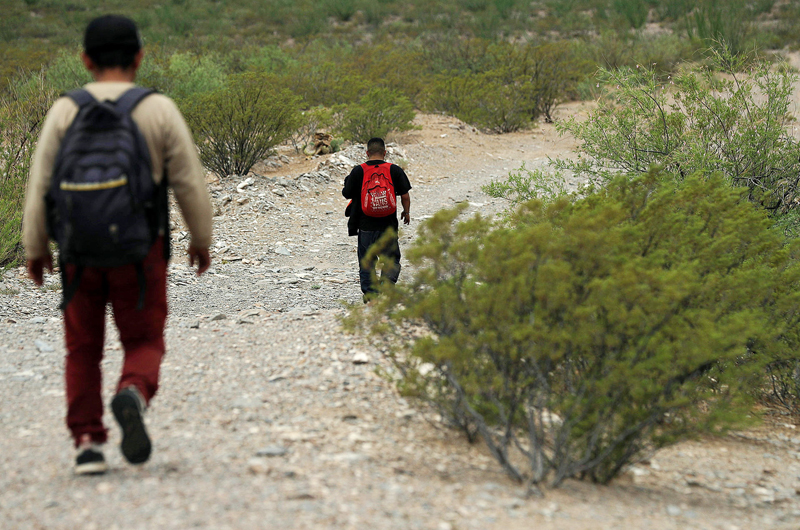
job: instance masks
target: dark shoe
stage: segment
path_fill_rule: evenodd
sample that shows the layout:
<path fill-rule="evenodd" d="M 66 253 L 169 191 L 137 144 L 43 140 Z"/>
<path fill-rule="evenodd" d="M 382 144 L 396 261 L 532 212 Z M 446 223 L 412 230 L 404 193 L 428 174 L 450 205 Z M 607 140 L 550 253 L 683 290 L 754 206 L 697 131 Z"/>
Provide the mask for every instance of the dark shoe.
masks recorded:
<path fill-rule="evenodd" d="M 85 435 L 82 439 L 77 451 L 74 470 L 76 475 L 97 475 L 107 473 L 108 467 L 101 449 L 101 446 L 92 442 L 90 437 Z"/>
<path fill-rule="evenodd" d="M 117 394 L 112 401 L 111 405 L 114 415 L 122 430 L 121 450 L 125 458 L 132 464 L 140 464 L 146 462 L 149 458 L 152 447 L 143 421 L 144 405 L 144 399 L 135 387 L 126 387 Z"/>

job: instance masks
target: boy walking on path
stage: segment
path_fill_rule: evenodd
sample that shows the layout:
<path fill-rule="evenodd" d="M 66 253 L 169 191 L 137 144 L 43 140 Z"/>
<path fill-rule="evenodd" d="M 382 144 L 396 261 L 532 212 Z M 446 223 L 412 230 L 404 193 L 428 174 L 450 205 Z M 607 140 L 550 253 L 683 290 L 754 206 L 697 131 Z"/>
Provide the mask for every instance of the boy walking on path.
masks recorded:
<path fill-rule="evenodd" d="M 64 293 L 64 319 L 67 355 L 65 364 L 67 411 L 66 421 L 77 449 L 75 468 L 77 474 L 103 473 L 107 468 L 101 447 L 108 437 L 102 419 L 101 368 L 104 340 L 105 308 L 110 302 L 125 352 L 121 377 L 111 407 L 122 431 L 121 451 L 128 461 L 138 465 L 150 457 L 151 445 L 143 420 L 144 410 L 158 389 L 159 369 L 165 350 L 163 331 L 167 314 L 166 283 L 169 242 L 166 190 L 167 178 L 192 236 L 188 250 L 191 264 L 198 263 L 198 276 L 210 266 L 212 211 L 202 168 L 190 132 L 172 100 L 133 85 L 143 54 L 136 24 L 124 17 L 109 15 L 94 20 L 86 27 L 82 60 L 96 81 L 56 101 L 44 122 L 32 164 L 24 209 L 23 236 L 29 275 L 38 286 L 43 284 L 43 268 L 53 269 L 48 244 L 48 234 L 58 242 Z M 105 223 L 106 214 L 115 221 Z"/>
<path fill-rule="evenodd" d="M 348 208 L 348 231 L 350 236 L 358 235 L 358 252 L 360 283 L 365 303 L 376 290 L 372 284 L 372 280 L 376 259 L 365 261 L 369 248 L 381 238 L 390 227 L 396 235 L 381 254 L 390 260 L 391 267 L 382 271 L 381 277 L 387 277 L 393 284 L 399 279 L 401 255 L 397 236 L 399 225 L 396 213 L 396 196 L 400 196 L 403 209 L 401 216 L 405 224 L 410 224 L 410 182 L 403 169 L 398 166 L 385 161 L 386 149 L 383 139 L 373 138 L 368 141 L 366 153 L 367 162 L 353 168 L 344 182 L 342 193 L 345 198 L 352 200 Z"/>

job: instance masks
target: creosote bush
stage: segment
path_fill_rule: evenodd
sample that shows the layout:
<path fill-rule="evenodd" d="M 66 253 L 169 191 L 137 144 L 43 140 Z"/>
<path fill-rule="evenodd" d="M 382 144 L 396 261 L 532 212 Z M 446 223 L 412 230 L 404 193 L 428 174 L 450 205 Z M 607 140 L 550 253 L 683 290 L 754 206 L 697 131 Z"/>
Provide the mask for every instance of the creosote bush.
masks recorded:
<path fill-rule="evenodd" d="M 384 137 L 391 131 L 405 131 L 413 128 L 412 122 L 415 116 L 412 103 L 404 96 L 394 90 L 382 88 L 373 88 L 357 102 L 347 106 L 341 111 L 339 131 L 344 138 L 359 143 L 366 143 L 371 137 Z"/>
<path fill-rule="evenodd" d="M 578 160 L 558 160 L 554 167 L 572 172 L 600 184 L 616 172 L 643 174 L 655 163 L 679 179 L 695 173 L 719 171 L 734 185 L 749 188 L 748 198 L 772 212 L 783 214 L 796 207 L 800 198 L 800 144 L 790 132 L 793 119 L 789 111 L 796 76 L 784 67 L 763 62 L 748 66 L 745 58 L 725 50 L 714 57 L 714 71 L 708 68 L 692 68 L 666 79 L 661 78 L 647 65 L 616 70 L 600 69 L 599 79 L 607 95 L 585 121 L 568 119 L 558 123 L 559 131 L 571 133 L 580 141 Z"/>
<path fill-rule="evenodd" d="M 353 328 L 371 330 L 382 344 L 399 344 L 392 356 L 401 390 L 434 403 L 445 417 L 472 437 L 479 436 L 511 477 L 532 485 L 547 482 L 557 485 L 570 476 L 606 483 L 647 451 L 702 433 L 715 433 L 743 422 L 760 387 L 767 355 L 792 344 L 789 314 L 798 309 L 797 249 L 788 247 L 762 210 L 743 199 L 749 190 L 731 187 L 721 175 L 691 175 L 679 183 L 666 173 L 652 172 L 632 178 L 622 176 L 609 180 L 606 187 L 582 199 L 527 202 L 500 226 L 478 216 L 458 222 L 463 207 L 440 212 L 420 227 L 418 241 L 405 253 L 417 272 L 409 282 L 387 287 L 372 307 L 353 307 L 347 321 Z"/>
<path fill-rule="evenodd" d="M 246 175 L 255 163 L 267 156 L 275 146 L 288 139 L 299 125 L 299 100 L 288 91 L 275 89 L 270 78 L 257 74 L 248 73 L 230 77 L 228 87 L 185 100 L 183 109 L 188 123 L 194 134 L 203 164 L 222 177 L 230 175 Z"/>
<path fill-rule="evenodd" d="M 527 127 L 540 116 L 552 123 L 554 110 L 560 103 L 576 94 L 578 82 L 588 74 L 587 62 L 578 59 L 575 46 L 568 42 L 533 45 L 491 44 L 480 39 L 454 44 L 452 49 L 433 49 L 428 52 L 428 60 L 444 69 L 437 75 L 434 85 L 428 93 L 427 107 L 431 110 L 452 115 L 475 126 L 491 132 L 502 133 L 513 132 Z"/>

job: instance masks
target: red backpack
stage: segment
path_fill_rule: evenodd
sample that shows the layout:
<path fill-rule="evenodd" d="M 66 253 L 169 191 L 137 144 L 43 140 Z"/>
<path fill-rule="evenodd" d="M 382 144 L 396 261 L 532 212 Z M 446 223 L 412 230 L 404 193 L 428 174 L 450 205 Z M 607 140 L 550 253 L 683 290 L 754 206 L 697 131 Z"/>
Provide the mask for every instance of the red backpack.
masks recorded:
<path fill-rule="evenodd" d="M 364 172 L 361 191 L 361 200 L 362 212 L 366 215 L 372 217 L 384 217 L 396 213 L 396 199 L 394 187 L 390 172 L 391 163 L 383 162 L 379 164 L 373 165 L 365 163 L 360 165 Z"/>

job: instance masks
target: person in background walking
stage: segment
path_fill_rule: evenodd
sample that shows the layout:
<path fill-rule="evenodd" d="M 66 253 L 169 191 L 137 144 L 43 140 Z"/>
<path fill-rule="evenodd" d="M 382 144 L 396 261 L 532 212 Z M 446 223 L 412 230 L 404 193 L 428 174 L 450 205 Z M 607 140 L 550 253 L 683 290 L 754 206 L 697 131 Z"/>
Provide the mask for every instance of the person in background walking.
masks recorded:
<path fill-rule="evenodd" d="M 101 447 L 108 437 L 102 418 L 101 374 L 106 306 L 110 302 L 124 351 L 122 372 L 111 407 L 122 431 L 121 451 L 128 461 L 137 465 L 149 459 L 152 445 L 143 420 L 144 411 L 158 389 L 160 365 L 165 352 L 164 329 L 167 314 L 166 285 L 169 244 L 166 186 L 170 185 L 191 234 L 188 255 L 199 276 L 209 268 L 212 225 L 212 210 L 202 167 L 191 134 L 175 104 L 167 97 L 133 85 L 143 54 L 141 40 L 133 20 L 111 14 L 91 21 L 85 31 L 82 61 L 96 81 L 56 101 L 46 117 L 35 152 L 27 189 L 23 223 L 23 239 L 30 279 L 42 286 L 44 268 L 53 269 L 48 244 L 48 235 L 58 242 L 64 293 L 63 310 L 67 352 L 65 368 L 67 408 L 66 421 L 77 449 L 74 471 L 78 474 L 98 474 L 108 470 Z M 135 263 L 124 263 L 119 256 L 104 255 L 104 238 L 118 245 L 126 244 L 139 225 L 139 253 Z M 138 208 L 137 193 L 153 189 Z M 102 226 L 104 215 L 114 215 L 116 220 Z"/>
<path fill-rule="evenodd" d="M 377 257 L 370 260 L 364 260 L 370 247 L 383 237 L 387 230 L 391 229 L 395 235 L 380 253 L 389 261 L 388 268 L 381 271 L 381 278 L 385 277 L 393 283 L 397 282 L 401 268 L 400 262 L 401 256 L 397 235 L 399 227 L 396 204 L 396 196 L 400 196 L 400 201 L 403 208 L 401 216 L 405 224 L 410 224 L 410 195 L 411 185 L 403 168 L 385 161 L 386 149 L 384 140 L 380 138 L 373 138 L 368 141 L 366 150 L 367 162 L 354 167 L 344 182 L 342 193 L 344 197 L 351 200 L 346 213 L 349 217 L 348 230 L 350 236 L 358 235 L 358 252 L 360 283 L 365 303 L 377 291 L 371 283 Z"/>

